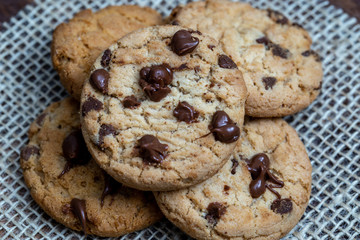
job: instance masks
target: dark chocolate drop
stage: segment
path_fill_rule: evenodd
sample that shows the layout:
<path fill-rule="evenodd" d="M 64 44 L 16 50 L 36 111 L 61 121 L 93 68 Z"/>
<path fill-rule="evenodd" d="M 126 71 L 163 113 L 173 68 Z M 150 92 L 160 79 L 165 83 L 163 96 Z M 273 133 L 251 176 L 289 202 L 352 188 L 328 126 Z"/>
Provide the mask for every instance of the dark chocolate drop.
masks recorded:
<path fill-rule="evenodd" d="M 171 47 L 172 49 L 177 55 L 182 56 L 187 54 L 193 52 L 199 43 L 199 39 L 195 37 L 193 37 L 189 31 L 183 30 L 178 30 L 174 35 L 171 41 Z"/>
<path fill-rule="evenodd" d="M 238 67 L 237 66 L 235 62 L 229 57 L 228 56 L 223 54 L 224 55 L 220 55 L 218 59 L 218 65 L 222 68 L 230 69 L 234 69 Z"/>
<path fill-rule="evenodd" d="M 108 92 L 108 83 L 110 76 L 110 75 L 106 70 L 102 69 L 97 69 L 91 74 L 90 78 L 90 82 L 93 87 L 97 89 L 104 94 L 107 94 Z"/>
<path fill-rule="evenodd" d="M 98 99 L 91 97 L 90 97 L 83 103 L 82 108 L 82 116 L 86 116 L 89 112 L 94 110 L 95 111 L 99 111 L 103 109 L 103 104 Z"/>
<path fill-rule="evenodd" d="M 268 90 L 271 88 L 272 89 L 275 84 L 277 80 L 276 78 L 272 77 L 266 77 L 262 78 L 262 80 L 265 86 L 265 89 Z"/>
<path fill-rule="evenodd" d="M 209 127 L 210 130 L 213 134 L 216 140 L 226 143 L 230 143 L 234 142 L 238 140 L 240 135 L 240 130 L 227 114 L 226 112 L 222 111 L 217 111 L 213 116 L 211 125 Z"/>
<path fill-rule="evenodd" d="M 101 206 L 103 206 L 105 197 L 108 195 L 110 195 L 114 194 L 121 188 L 122 184 L 118 182 L 109 175 L 108 174 L 104 172 L 104 187 L 101 198 Z"/>
<path fill-rule="evenodd" d="M 139 151 L 140 155 L 146 163 L 160 163 L 165 159 L 166 155 L 166 151 L 169 147 L 165 144 L 161 144 L 157 138 L 155 136 L 151 135 L 144 135 L 138 142 Z"/>
<path fill-rule="evenodd" d="M 284 199 L 276 199 L 271 205 L 271 210 L 278 214 L 285 214 L 291 212 L 293 208 L 293 205 L 291 199 L 286 198 Z"/>
<path fill-rule="evenodd" d="M 207 212 L 208 212 L 205 218 L 210 224 L 215 225 L 216 225 L 218 221 L 226 212 L 226 206 L 225 206 L 221 203 L 217 202 L 213 202 L 209 204 L 207 208 Z"/>
<path fill-rule="evenodd" d="M 101 61 L 101 66 L 105 68 L 108 67 L 111 59 L 111 51 L 110 49 L 106 49 L 103 54 Z"/>
<path fill-rule="evenodd" d="M 86 225 L 87 221 L 86 216 L 86 204 L 85 200 L 77 199 L 79 198 L 73 198 L 71 201 L 70 206 L 71 204 L 71 209 L 74 214 L 78 219 L 79 220 L 83 230 L 86 234 Z"/>
<path fill-rule="evenodd" d="M 181 101 L 175 109 L 174 108 L 173 115 L 180 121 L 184 121 L 187 123 L 191 123 L 195 121 L 199 115 L 199 114 L 190 104 L 185 101 L 182 102 Z"/>
<path fill-rule="evenodd" d="M 141 102 L 137 100 L 137 98 L 133 95 L 125 97 L 122 103 L 123 103 L 124 108 L 127 108 L 134 109 L 140 106 L 141 104 Z"/>
<path fill-rule="evenodd" d="M 99 146 L 102 146 L 104 142 L 102 141 L 104 141 L 104 137 L 108 135 L 113 135 L 113 136 L 117 135 L 117 131 L 115 127 L 109 124 L 102 124 L 99 131 L 99 136 L 98 143 L 99 141 Z"/>

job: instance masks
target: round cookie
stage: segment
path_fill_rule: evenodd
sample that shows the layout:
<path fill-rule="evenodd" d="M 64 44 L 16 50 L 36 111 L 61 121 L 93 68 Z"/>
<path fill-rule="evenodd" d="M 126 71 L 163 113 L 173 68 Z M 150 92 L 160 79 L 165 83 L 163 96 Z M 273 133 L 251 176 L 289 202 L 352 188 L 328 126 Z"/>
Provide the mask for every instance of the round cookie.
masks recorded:
<path fill-rule="evenodd" d="M 53 66 L 59 74 L 61 82 L 66 89 L 75 99 L 80 100 L 82 86 L 89 73 L 91 67 L 94 62 L 100 53 L 123 36 L 128 33 L 141 28 L 154 25 L 162 24 L 162 17 L 158 12 L 148 7 L 143 7 L 132 5 L 125 5 L 121 6 L 110 6 L 93 13 L 89 8 L 78 13 L 67 23 L 61 24 L 54 30 L 51 51 Z"/>
<path fill-rule="evenodd" d="M 214 0 L 209 0 L 190 3 L 182 7 L 175 8 L 168 19 L 170 23 L 187 27 L 209 34 L 221 43 L 224 52 L 234 60 L 242 72 L 249 94 L 246 104 L 246 115 L 257 117 L 278 117 L 295 113 L 305 108 L 318 96 L 321 87 L 322 75 L 321 59 L 316 52 L 310 49 L 312 41 L 307 31 L 298 24 L 292 23 L 280 13 L 272 10 L 262 10 L 256 9 L 245 3 Z"/>
<path fill-rule="evenodd" d="M 43 112 L 31 126 L 29 132 L 29 143 L 21 150 L 21 164 L 25 181 L 35 201 L 53 218 L 66 226 L 75 230 L 85 229 L 85 233 L 103 236 L 118 236 L 148 227 L 163 217 L 158 208 L 152 194 L 148 192 L 143 192 L 125 187 L 115 181 L 95 164 L 88 152 L 80 131 L 79 104 L 70 97 L 51 105 Z"/>
<path fill-rule="evenodd" d="M 196 184 L 214 175 L 222 166 L 233 151 L 243 123 L 246 88 L 240 72 L 230 58 L 226 56 L 218 46 L 215 40 L 199 32 L 174 26 L 157 26 L 142 29 L 127 35 L 110 47 L 110 53 L 105 53 L 96 60 L 89 79 L 85 82 L 81 98 L 82 128 L 86 143 L 94 158 L 101 167 L 116 179 L 126 185 L 137 189 L 163 191 L 179 189 Z M 108 55 L 110 60 L 105 68 L 101 64 L 101 60 Z"/>
<path fill-rule="evenodd" d="M 311 190 L 311 165 L 304 146 L 294 129 L 281 119 L 259 119 L 257 120 L 245 120 L 244 127 L 239 141 L 233 155 L 219 172 L 211 178 L 199 184 L 186 189 L 168 192 L 158 192 L 154 193 L 157 202 L 164 215 L 177 226 L 191 236 L 197 239 L 278 239 L 284 236 L 297 224 L 304 212 L 308 203 Z"/>

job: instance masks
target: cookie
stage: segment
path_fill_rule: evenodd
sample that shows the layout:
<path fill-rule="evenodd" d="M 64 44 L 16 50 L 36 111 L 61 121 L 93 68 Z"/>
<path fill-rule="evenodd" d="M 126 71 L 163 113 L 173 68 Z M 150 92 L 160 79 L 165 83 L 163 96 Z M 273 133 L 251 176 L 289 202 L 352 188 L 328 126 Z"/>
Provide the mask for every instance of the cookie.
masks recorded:
<path fill-rule="evenodd" d="M 109 48 L 110 52 L 104 52 L 96 61 L 89 78 L 84 85 L 81 101 L 82 130 L 88 147 L 98 164 L 118 181 L 128 186 L 142 190 L 151 190 L 162 191 L 178 189 L 193 185 L 206 179 L 215 174 L 225 163 L 235 147 L 243 123 L 246 88 L 240 73 L 231 59 L 222 52 L 215 40 L 199 32 L 170 25 L 145 28 L 127 35 Z M 102 65 L 103 56 L 109 54 L 109 64 Z"/>
<path fill-rule="evenodd" d="M 130 5 L 125 5 L 121 6 L 110 6 L 93 13 L 90 9 L 84 10 L 78 13 L 67 23 L 60 24 L 54 31 L 51 52 L 54 69 L 59 73 L 61 82 L 69 93 L 76 99 L 80 100 L 81 91 L 83 83 L 88 76 L 91 67 L 94 62 L 100 53 L 124 35 L 137 29 L 162 23 L 162 17 L 158 12 L 148 7 L 142 7 Z"/>
<path fill-rule="evenodd" d="M 45 212 L 57 221 L 74 230 L 82 230 L 89 234 L 93 234 L 101 236 L 118 236 L 145 228 L 162 218 L 162 214 L 158 208 L 152 194 L 148 192 L 143 192 L 125 187 L 120 184 L 99 168 L 87 150 L 80 130 L 79 105 L 74 99 L 68 98 L 51 105 L 43 112 L 31 126 L 29 132 L 29 143 L 21 150 L 21 164 L 25 181 L 30 190 L 32 196 Z"/>
<path fill-rule="evenodd" d="M 295 113 L 307 107 L 319 95 L 323 73 L 322 74 L 321 59 L 317 53 L 311 49 L 311 38 L 305 29 L 298 24 L 294 23 L 277 11 L 256 9 L 245 3 L 214 0 L 209 0 L 190 3 L 182 7 L 177 7 L 168 18 L 168 22 L 197 30 L 209 34 L 220 42 L 225 53 L 232 58 L 242 72 L 249 94 L 246 104 L 246 114 L 255 117 L 278 117 Z"/>
<path fill-rule="evenodd" d="M 155 197 L 160 208 L 168 219 L 181 229 L 196 239 L 278 239 L 287 234 L 297 223 L 303 214 L 308 203 L 311 190 L 311 165 L 304 146 L 294 129 L 281 119 L 260 119 L 256 120 L 245 120 L 244 128 L 239 141 L 233 155 L 219 172 L 211 178 L 202 183 L 192 187 L 176 191 L 155 193 Z"/>

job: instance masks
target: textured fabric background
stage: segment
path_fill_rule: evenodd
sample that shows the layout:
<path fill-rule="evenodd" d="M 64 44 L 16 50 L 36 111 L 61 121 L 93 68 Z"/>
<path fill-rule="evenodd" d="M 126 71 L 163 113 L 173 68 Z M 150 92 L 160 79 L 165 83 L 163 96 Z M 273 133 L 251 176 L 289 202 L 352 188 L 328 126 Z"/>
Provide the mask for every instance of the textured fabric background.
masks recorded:
<path fill-rule="evenodd" d="M 282 12 L 292 20 L 301 24 L 309 31 L 313 39 L 313 48 L 318 51 L 323 58 L 324 77 L 321 94 L 312 105 L 300 113 L 286 118 L 291 125 L 296 128 L 308 151 L 313 167 L 313 184 L 310 202 L 305 214 L 299 223 L 284 239 L 360 239 L 360 98 L 360 75 L 359 71 L 360 51 L 360 25 L 352 18 L 322 0 L 252 0 L 246 0 L 258 8 L 271 8 Z M 19 163 L 19 150 L 27 141 L 27 133 L 29 125 L 42 110 L 52 102 L 60 100 L 67 95 L 51 65 L 50 48 L 53 29 L 60 23 L 72 17 L 74 13 L 86 8 L 99 9 L 108 5 L 123 4 L 136 4 L 154 7 L 165 15 L 169 14 L 172 8 L 187 1 L 163 1 L 157 0 L 143 1 L 123 0 L 125 1 L 39 0 L 27 6 L 8 22 L 4 24 L 0 34 L 0 210 L 0 239 L 82 239 L 82 235 L 66 228 L 54 221 L 42 211 L 32 199 L 25 185 Z M 120 239 L 187 239 L 188 237 L 167 221 L 164 220 L 149 228 L 126 236 Z"/>

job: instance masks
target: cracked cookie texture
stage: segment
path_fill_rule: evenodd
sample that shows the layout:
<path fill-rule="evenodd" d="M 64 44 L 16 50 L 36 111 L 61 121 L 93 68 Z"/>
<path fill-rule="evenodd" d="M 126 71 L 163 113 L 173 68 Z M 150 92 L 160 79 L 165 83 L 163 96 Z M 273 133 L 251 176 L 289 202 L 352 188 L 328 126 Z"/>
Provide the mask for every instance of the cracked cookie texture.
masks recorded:
<path fill-rule="evenodd" d="M 23 148 L 21 155 L 21 164 L 25 181 L 30 190 L 32 196 L 45 212 L 57 221 L 74 230 L 82 230 L 81 223 L 76 215 L 76 210 L 72 208 L 72 199 L 85 200 L 84 207 L 79 209 L 86 215 L 86 233 L 102 236 L 120 236 L 124 234 L 145 228 L 160 220 L 163 216 L 157 206 L 152 193 L 148 192 L 143 192 L 116 184 L 114 186 L 106 185 L 106 175 L 93 160 L 89 159 L 87 163 L 73 166 L 59 178 L 60 173 L 66 168 L 66 160 L 62 148 L 63 141 L 69 134 L 80 129 L 79 103 L 70 97 L 59 102 L 51 104 L 31 125 L 29 132 L 29 144 Z M 101 199 L 105 187 L 108 186 L 107 190 L 102 203 Z"/>
<path fill-rule="evenodd" d="M 148 7 L 142 7 L 134 5 L 125 5 L 121 6 L 110 6 L 93 13 L 89 8 L 78 13 L 67 23 L 61 24 L 54 30 L 51 51 L 53 66 L 59 74 L 61 82 L 66 89 L 75 99 L 80 100 L 81 91 L 83 83 L 88 76 L 91 67 L 94 62 L 100 53 L 123 36 L 128 33 L 141 28 L 155 25 L 162 24 L 162 17 L 158 12 Z"/>
<path fill-rule="evenodd" d="M 197 239 L 278 239 L 284 236 L 297 224 L 304 212 L 309 200 L 311 189 L 311 165 L 304 146 L 294 129 L 281 119 L 260 119 L 254 120 L 246 119 L 241 137 L 233 154 L 221 170 L 211 178 L 199 184 L 186 189 L 175 191 L 154 193 L 158 204 L 160 208 L 168 219 L 185 232 Z M 282 201 L 272 192 L 268 188 L 259 198 L 253 198 L 249 190 L 253 177 L 248 168 L 249 160 L 259 153 L 266 154 L 269 160 L 269 171 L 279 180 L 283 181 L 283 188 L 273 188 L 281 197 Z"/>
<path fill-rule="evenodd" d="M 124 184 L 137 189 L 162 191 L 179 189 L 196 184 L 212 176 L 223 166 L 235 147 L 236 142 L 226 143 L 216 140 L 209 127 L 216 111 L 224 111 L 236 125 L 241 129 L 245 112 L 244 108 L 247 92 L 240 72 L 236 67 L 226 68 L 219 66 L 219 58 L 226 58 L 214 39 L 196 31 L 168 25 L 145 28 L 127 35 L 113 45 L 97 59 L 92 69 L 91 78 L 96 80 L 85 82 L 81 98 L 82 112 L 81 120 L 84 137 L 90 151 L 99 165 L 113 177 Z M 164 71 L 159 73 L 170 77 L 161 100 L 157 99 L 153 100 L 145 91 L 148 85 L 141 85 L 141 72 L 151 69 L 159 69 L 159 65 Z M 155 163 L 145 161 L 141 154 L 142 148 L 139 148 L 139 140 L 146 135 L 153 135 L 165 152 L 162 154 L 163 160 Z M 176 117 L 185 107 L 197 118 L 190 121 Z M 111 56 L 105 68 L 102 60 L 106 54 Z M 151 83 L 154 88 L 164 84 Z M 128 107 L 131 101 L 137 104 L 132 107 Z M 172 42 L 173 38 L 177 39 L 175 48 Z M 159 148 L 152 153 L 161 153 Z M 175 53 L 180 48 L 181 52 Z"/>
<path fill-rule="evenodd" d="M 310 49 L 312 41 L 307 31 L 298 24 L 293 23 L 280 13 L 272 10 L 259 10 L 246 3 L 216 0 L 194 2 L 175 8 L 166 21 L 173 24 L 191 28 L 209 34 L 219 41 L 225 53 L 233 59 L 242 72 L 249 94 L 246 104 L 246 115 L 257 117 L 278 117 L 293 114 L 307 107 L 319 95 L 323 75 L 321 64 L 321 59 L 316 52 Z"/>

